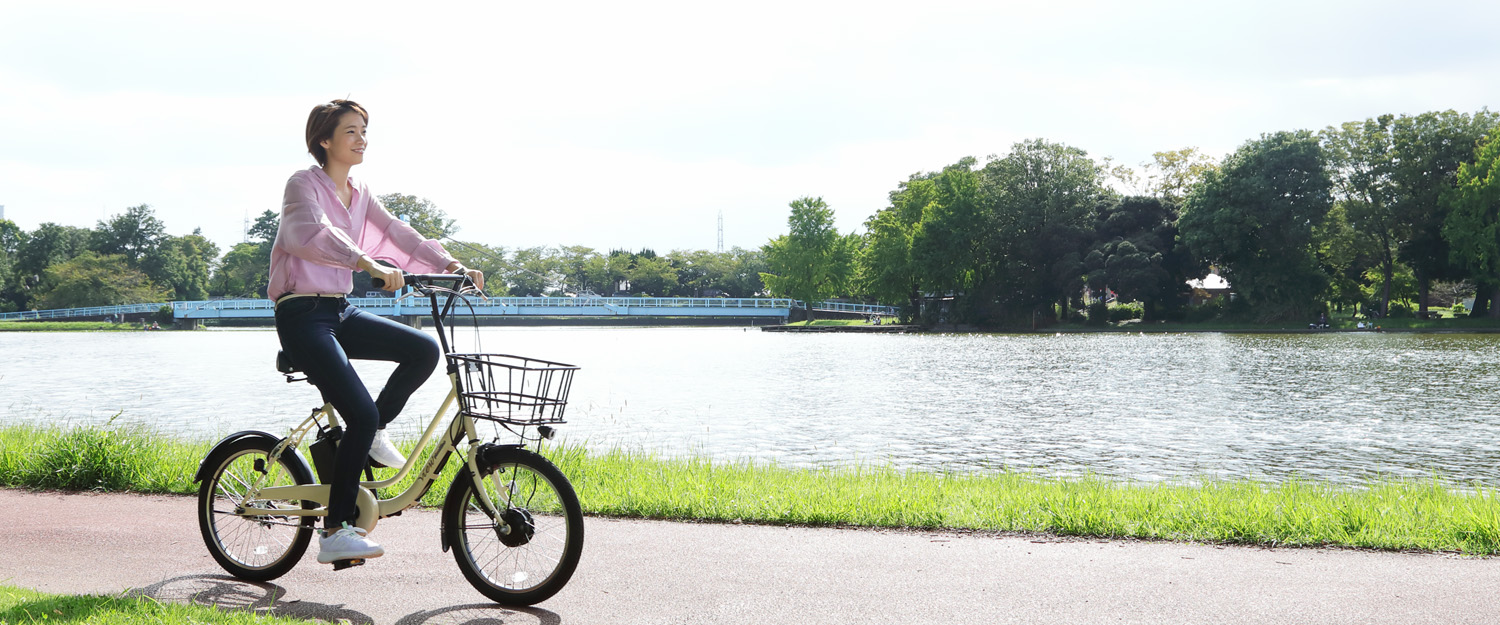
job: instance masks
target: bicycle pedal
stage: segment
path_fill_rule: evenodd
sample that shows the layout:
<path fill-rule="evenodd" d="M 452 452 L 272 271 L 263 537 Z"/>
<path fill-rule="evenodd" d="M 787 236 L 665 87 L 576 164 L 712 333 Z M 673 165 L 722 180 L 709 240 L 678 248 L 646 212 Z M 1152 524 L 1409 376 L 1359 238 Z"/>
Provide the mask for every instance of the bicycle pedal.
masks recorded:
<path fill-rule="evenodd" d="M 367 559 L 362 558 L 358 558 L 356 559 L 351 559 L 337 560 L 333 561 L 333 571 L 340 571 L 352 567 L 364 565 Z"/>

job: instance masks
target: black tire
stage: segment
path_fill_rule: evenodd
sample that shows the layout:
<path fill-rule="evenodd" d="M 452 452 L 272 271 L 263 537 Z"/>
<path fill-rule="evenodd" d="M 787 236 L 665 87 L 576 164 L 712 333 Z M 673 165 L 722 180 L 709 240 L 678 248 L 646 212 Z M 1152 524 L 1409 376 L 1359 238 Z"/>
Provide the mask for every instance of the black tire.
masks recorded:
<path fill-rule="evenodd" d="M 237 578 L 253 581 L 268 581 L 284 575 L 297 564 L 310 542 L 317 517 L 277 516 L 241 516 L 234 512 L 242 504 L 244 491 L 257 477 L 268 476 L 265 486 L 277 486 L 314 483 L 304 463 L 278 458 L 274 466 L 269 457 L 277 441 L 262 437 L 251 437 L 232 442 L 219 453 L 212 453 L 206 462 L 210 462 L 198 493 L 198 516 L 201 533 L 209 552 L 226 571 Z M 258 500 L 253 503 L 293 509 L 313 509 L 315 504 L 298 500 L 271 501 Z M 285 454 L 295 454 L 290 448 Z"/>
<path fill-rule="evenodd" d="M 470 583 L 485 596 L 503 605 L 531 605 L 549 598 L 566 585 L 580 560 L 584 538 L 583 517 L 575 492 L 561 472 L 545 458 L 522 448 L 506 448 L 491 455 L 494 465 L 482 478 L 486 493 L 507 522 L 499 526 L 485 513 L 475 494 L 469 471 L 461 469 L 453 483 L 443 511 L 444 543 L 453 549 L 456 563 Z"/>

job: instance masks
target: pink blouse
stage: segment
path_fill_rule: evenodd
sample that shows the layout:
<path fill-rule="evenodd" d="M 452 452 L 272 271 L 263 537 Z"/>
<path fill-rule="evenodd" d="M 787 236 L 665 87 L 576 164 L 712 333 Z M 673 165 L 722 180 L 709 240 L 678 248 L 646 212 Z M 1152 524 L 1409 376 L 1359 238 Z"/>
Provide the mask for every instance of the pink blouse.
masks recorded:
<path fill-rule="evenodd" d="M 391 263 L 411 273 L 433 273 L 443 271 L 456 260 L 436 241 L 427 239 L 403 221 L 392 216 L 368 190 L 364 184 L 350 177 L 348 181 L 352 191 L 350 206 L 346 209 L 338 198 L 333 181 L 320 167 L 314 166 L 292 175 L 286 186 L 279 229 L 271 252 L 268 296 L 274 300 L 287 293 L 349 293 L 352 289 L 352 275 L 362 254 Z"/>

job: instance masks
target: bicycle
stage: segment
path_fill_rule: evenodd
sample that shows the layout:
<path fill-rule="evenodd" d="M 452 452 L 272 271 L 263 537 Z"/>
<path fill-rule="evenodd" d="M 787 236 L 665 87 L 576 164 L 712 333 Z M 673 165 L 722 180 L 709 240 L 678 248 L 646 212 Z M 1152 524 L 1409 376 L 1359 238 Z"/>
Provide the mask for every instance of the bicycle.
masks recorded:
<path fill-rule="evenodd" d="M 473 291 L 465 276 L 442 274 L 405 274 L 405 283 L 428 300 L 452 387 L 406 462 L 391 478 L 375 481 L 368 467 L 357 494 L 357 527 L 372 531 L 379 519 L 395 516 L 418 503 L 436 481 L 453 453 L 461 452 L 464 464 L 450 485 L 441 510 L 441 548 L 452 551 L 459 569 L 478 592 L 503 605 L 531 605 L 553 596 L 569 581 L 581 557 L 584 535 L 581 507 L 570 483 L 555 465 L 525 445 L 552 438 L 563 417 L 576 366 L 513 355 L 453 352 L 443 324 L 457 302 Z M 325 516 L 330 486 L 319 483 L 298 448 L 315 428 L 319 435 L 308 448 L 318 468 L 329 467 L 341 426 L 332 405 L 324 403 L 282 438 L 255 429 L 233 433 L 216 444 L 202 461 L 194 479 L 200 482 L 197 520 L 210 555 L 230 574 L 244 580 L 267 581 L 287 573 L 298 563 L 309 544 L 318 517 Z M 409 488 L 388 498 L 378 498 L 378 491 L 395 485 L 413 470 L 430 443 L 435 446 Z M 302 381 L 295 369 L 278 353 L 278 368 L 290 382 Z M 495 422 L 495 438 L 482 442 L 477 421 Z M 455 403 L 459 406 L 443 435 L 434 441 L 436 430 Z M 363 560 L 334 561 L 335 571 L 363 564 Z M 518 437 L 516 442 L 499 443 L 502 427 Z M 440 308 L 439 294 L 448 294 Z"/>

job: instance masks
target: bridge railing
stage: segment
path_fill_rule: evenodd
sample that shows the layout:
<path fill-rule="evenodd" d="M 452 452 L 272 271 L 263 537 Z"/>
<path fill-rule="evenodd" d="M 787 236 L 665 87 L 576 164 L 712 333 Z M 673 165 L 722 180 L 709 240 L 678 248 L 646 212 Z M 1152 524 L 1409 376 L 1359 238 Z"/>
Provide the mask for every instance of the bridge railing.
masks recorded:
<path fill-rule="evenodd" d="M 471 300 L 477 314 L 526 309 L 566 309 L 603 308 L 612 310 L 645 309 L 661 309 L 665 315 L 669 309 L 727 309 L 787 310 L 794 306 L 805 307 L 804 303 L 784 298 L 570 297 L 499 297 L 486 300 Z M 0 320 L 61 319 L 83 317 L 100 317 L 118 314 L 153 313 L 168 305 L 178 318 L 207 311 L 242 311 L 252 313 L 244 316 L 274 316 L 274 302 L 264 299 L 227 299 L 223 300 L 188 301 L 18 312 L 0 314 Z M 425 300 L 408 298 L 404 299 L 376 297 L 372 298 L 350 298 L 351 303 L 362 308 L 385 310 L 395 308 L 397 314 L 422 314 L 426 308 Z M 815 309 L 866 314 L 896 314 L 896 308 L 870 305 L 824 302 L 815 304 Z"/>
<path fill-rule="evenodd" d="M 0 321 L 60 319 L 83 317 L 104 317 L 117 314 L 130 314 L 153 313 L 168 305 L 168 303 L 145 303 L 127 305 L 24 311 L 0 314 Z"/>
<path fill-rule="evenodd" d="M 775 298 L 647 298 L 625 297 L 498 297 L 486 299 L 470 299 L 476 310 L 483 308 L 571 308 L 594 307 L 650 308 L 727 308 L 779 309 L 792 307 L 792 300 Z M 274 310 L 272 301 L 261 299 L 237 300 L 179 301 L 170 304 L 175 312 L 211 310 Z M 398 306 L 403 309 L 411 308 L 414 314 L 419 314 L 427 305 L 426 300 L 409 298 L 403 299 L 377 297 L 373 298 L 350 298 L 350 303 L 361 308 L 389 308 Z M 439 297 L 439 304 L 445 304 L 447 297 Z"/>
<path fill-rule="evenodd" d="M 815 302 L 812 309 L 816 311 L 853 313 L 861 314 L 897 315 L 901 312 L 897 307 L 889 306 L 835 302 Z M 799 307 L 807 307 L 804 302 L 798 301 Z"/>

